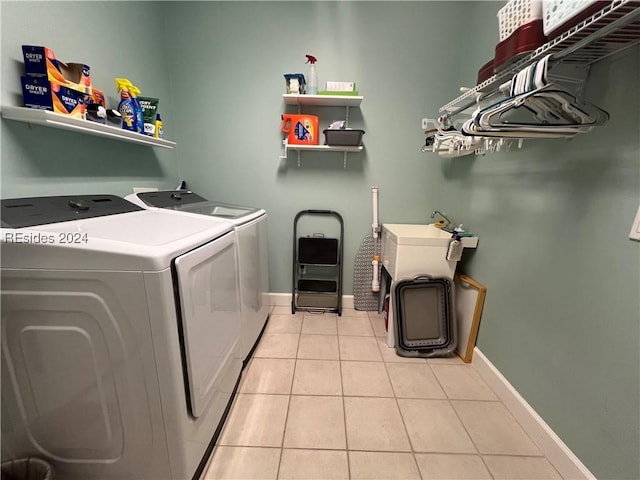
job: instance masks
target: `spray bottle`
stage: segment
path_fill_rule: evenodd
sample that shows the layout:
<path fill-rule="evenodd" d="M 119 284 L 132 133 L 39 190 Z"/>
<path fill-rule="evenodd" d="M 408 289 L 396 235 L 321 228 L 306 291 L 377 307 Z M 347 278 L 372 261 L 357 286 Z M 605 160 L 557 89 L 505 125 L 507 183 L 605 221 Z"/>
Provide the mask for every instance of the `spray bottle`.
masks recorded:
<path fill-rule="evenodd" d="M 129 89 L 130 81 L 123 78 L 115 78 L 115 82 L 117 90 L 120 94 L 120 101 L 117 109 L 122 118 L 122 128 L 131 131 L 137 131 L 135 123 L 136 119 L 134 106 Z"/>
<path fill-rule="evenodd" d="M 144 119 L 143 110 L 141 105 L 137 97 L 141 92 L 139 88 L 129 82 L 129 91 L 131 95 L 131 99 L 133 104 L 135 118 L 136 132 L 143 134 L 144 132 Z"/>
<path fill-rule="evenodd" d="M 314 56 L 307 54 L 307 62 L 305 63 L 310 63 L 310 68 L 309 77 L 307 85 L 307 93 L 311 95 L 318 95 L 318 82 L 316 69 L 315 64 L 317 60 Z"/>

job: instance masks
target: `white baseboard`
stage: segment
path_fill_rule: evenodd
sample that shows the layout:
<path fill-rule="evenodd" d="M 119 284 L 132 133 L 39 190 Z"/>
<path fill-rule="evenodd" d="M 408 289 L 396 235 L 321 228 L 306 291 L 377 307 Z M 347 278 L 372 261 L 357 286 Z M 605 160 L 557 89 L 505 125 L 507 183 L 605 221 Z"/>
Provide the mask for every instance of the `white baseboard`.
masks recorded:
<path fill-rule="evenodd" d="M 475 347 L 472 365 L 488 384 L 527 433 L 534 441 L 564 479 L 581 479 L 596 480 L 596 478 L 568 447 L 535 411 L 481 351 Z"/>
<path fill-rule="evenodd" d="M 268 304 L 274 306 L 281 305 L 285 305 L 290 306 L 291 304 L 292 295 L 289 293 L 267 293 L 266 297 Z M 342 308 L 354 308 L 354 304 L 353 295 L 343 295 L 342 300 Z"/>
<path fill-rule="evenodd" d="M 292 298 L 291 294 L 281 293 L 267 293 L 265 297 L 266 302 L 270 305 L 273 306 L 287 305 L 291 306 L 291 298 Z"/>

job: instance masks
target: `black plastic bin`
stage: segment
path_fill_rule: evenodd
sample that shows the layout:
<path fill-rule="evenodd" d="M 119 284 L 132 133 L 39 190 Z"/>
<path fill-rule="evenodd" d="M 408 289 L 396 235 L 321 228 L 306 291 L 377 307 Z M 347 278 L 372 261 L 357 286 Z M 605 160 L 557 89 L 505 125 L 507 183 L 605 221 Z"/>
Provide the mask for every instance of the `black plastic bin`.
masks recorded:
<path fill-rule="evenodd" d="M 23 458 L 2 462 L 1 467 L 1 480 L 54 480 L 55 477 L 53 467 L 45 461 L 38 458 Z"/>
<path fill-rule="evenodd" d="M 364 130 L 358 129 L 325 129 L 323 132 L 325 136 L 325 141 L 326 145 L 335 146 L 362 146 L 362 138 L 365 132 Z"/>
<path fill-rule="evenodd" d="M 442 277 L 435 277 L 425 274 L 408 279 L 401 279 L 393 283 L 391 291 L 394 305 L 395 333 L 395 342 L 396 352 L 399 356 L 410 357 L 424 357 L 449 356 L 456 348 L 456 323 L 453 305 L 454 292 L 452 279 Z"/>

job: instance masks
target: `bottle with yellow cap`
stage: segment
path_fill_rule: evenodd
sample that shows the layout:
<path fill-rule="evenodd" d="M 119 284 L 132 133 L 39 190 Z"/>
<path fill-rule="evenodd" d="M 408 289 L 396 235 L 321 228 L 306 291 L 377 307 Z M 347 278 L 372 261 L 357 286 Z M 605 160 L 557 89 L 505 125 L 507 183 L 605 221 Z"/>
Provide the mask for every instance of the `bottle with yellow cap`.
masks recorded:
<path fill-rule="evenodd" d="M 137 97 L 140 92 L 138 88 L 131 83 L 131 81 L 125 78 L 115 78 L 116 87 L 120 95 L 121 99 L 118 106 L 118 110 L 122 117 L 123 123 L 122 122 L 123 129 L 140 133 L 144 133 L 144 121 L 142 109 Z"/>
<path fill-rule="evenodd" d="M 158 113 L 156 116 L 156 120 L 155 124 L 154 135 L 155 138 L 164 138 L 163 125 L 162 118 L 161 120 L 161 115 Z"/>
<path fill-rule="evenodd" d="M 116 87 L 121 99 L 118 105 L 117 109 L 122 118 L 122 128 L 131 131 L 137 131 L 135 123 L 136 119 L 134 106 L 129 89 L 130 81 L 123 78 L 115 78 Z"/>
<path fill-rule="evenodd" d="M 139 133 L 144 134 L 144 118 L 142 106 L 137 98 L 141 92 L 139 88 L 132 84 L 131 84 L 129 88 L 131 95 L 134 109 L 134 113 L 136 118 L 135 122 L 136 126 L 136 131 Z"/>

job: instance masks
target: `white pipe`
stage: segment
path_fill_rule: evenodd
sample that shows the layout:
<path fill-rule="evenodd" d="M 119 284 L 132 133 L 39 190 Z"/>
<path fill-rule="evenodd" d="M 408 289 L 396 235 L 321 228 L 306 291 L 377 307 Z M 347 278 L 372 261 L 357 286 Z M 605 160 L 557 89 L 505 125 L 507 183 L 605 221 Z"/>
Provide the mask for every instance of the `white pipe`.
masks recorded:
<path fill-rule="evenodd" d="M 373 221 L 372 225 L 373 237 L 377 242 L 378 236 L 379 225 L 378 220 L 378 188 L 375 184 L 372 188 L 373 212 Z M 380 292 L 379 273 L 379 257 L 376 255 L 374 255 L 372 263 L 373 272 L 372 289 L 373 292 Z"/>
<path fill-rule="evenodd" d="M 372 262 L 373 268 L 372 292 L 379 292 L 380 290 L 379 276 L 378 272 L 379 256 L 375 255 Z"/>
<path fill-rule="evenodd" d="M 373 212 L 373 225 L 372 223 L 373 238 L 376 239 L 378 238 L 378 231 L 379 227 L 378 218 L 378 186 L 374 185 L 372 188 Z"/>

